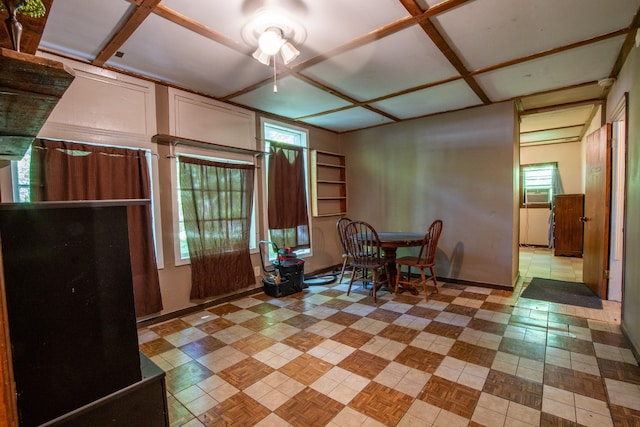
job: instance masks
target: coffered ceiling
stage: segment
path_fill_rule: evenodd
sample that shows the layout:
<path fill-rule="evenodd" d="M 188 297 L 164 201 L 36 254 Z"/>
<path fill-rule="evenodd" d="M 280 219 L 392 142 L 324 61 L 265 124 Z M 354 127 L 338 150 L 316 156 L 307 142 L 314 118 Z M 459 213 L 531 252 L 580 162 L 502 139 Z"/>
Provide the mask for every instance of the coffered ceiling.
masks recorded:
<path fill-rule="evenodd" d="M 607 79 L 616 77 L 629 51 L 635 47 L 640 0 L 244 0 L 44 0 L 49 12 L 44 19 L 22 18 L 25 22 L 25 51 L 50 53 L 160 82 L 242 106 L 341 133 L 446 112 L 515 99 L 521 115 L 521 144 L 533 144 L 578 141 L 609 87 Z M 253 59 L 256 38 L 247 36 L 253 21 L 273 11 L 297 29 L 294 44 L 302 54 L 286 66 L 279 60 L 276 67 L 278 93 L 273 92 L 274 69 Z M 7 47 L 7 35 L 1 34 L 0 43 Z"/>

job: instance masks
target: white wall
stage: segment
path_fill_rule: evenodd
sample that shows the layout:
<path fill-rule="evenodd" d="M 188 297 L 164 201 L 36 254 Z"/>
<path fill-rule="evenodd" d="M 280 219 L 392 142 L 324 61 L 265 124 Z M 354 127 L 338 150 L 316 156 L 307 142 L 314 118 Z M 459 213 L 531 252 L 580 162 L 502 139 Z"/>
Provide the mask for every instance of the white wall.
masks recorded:
<path fill-rule="evenodd" d="M 640 351 L 640 297 L 640 242 L 637 237 L 640 236 L 640 187 L 640 47 L 634 46 L 631 51 L 620 73 L 607 98 L 607 111 L 613 112 L 625 92 L 629 92 L 627 155 L 627 178 L 624 247 L 624 256 L 622 316 L 622 328 L 630 339 L 636 351 L 636 357 Z"/>
<path fill-rule="evenodd" d="M 342 139 L 347 157 L 347 175 L 349 198 L 349 216 L 370 222 L 376 229 L 423 232 L 435 218 L 443 219 L 443 231 L 440 239 L 436 271 L 439 276 L 473 282 L 513 287 L 516 278 L 518 261 L 517 244 L 518 219 L 514 191 L 516 187 L 517 129 L 513 103 L 507 102 L 344 134 Z"/>
<path fill-rule="evenodd" d="M 559 171 L 565 194 L 582 193 L 584 188 L 582 157 L 582 142 L 567 143 L 521 147 L 520 152 L 520 160 L 522 165 L 541 163 L 557 162 Z M 549 219 L 551 212 L 548 208 L 520 208 L 520 244 L 548 246 Z"/>

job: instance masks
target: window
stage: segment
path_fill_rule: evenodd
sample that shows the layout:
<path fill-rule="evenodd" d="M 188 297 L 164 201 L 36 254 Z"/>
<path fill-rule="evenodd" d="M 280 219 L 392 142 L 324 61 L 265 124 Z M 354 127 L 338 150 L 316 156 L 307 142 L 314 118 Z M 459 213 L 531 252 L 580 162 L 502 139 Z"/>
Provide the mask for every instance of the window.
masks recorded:
<path fill-rule="evenodd" d="M 557 163 L 552 163 L 521 165 L 520 170 L 520 205 L 524 208 L 549 208 L 554 196 L 554 182 L 557 172 Z"/>
<path fill-rule="evenodd" d="M 175 168 L 175 176 L 176 187 L 177 223 L 178 235 L 176 253 L 179 254 L 176 260 L 176 265 L 183 265 L 189 263 L 189 252 L 188 247 L 182 207 L 178 158 L 176 157 L 174 164 Z M 251 225 L 249 248 L 254 251 L 257 247 L 255 212 L 255 194 L 253 198 L 254 203 L 252 210 L 252 215 L 250 219 Z M 239 161 L 212 157 L 193 155 L 190 154 L 190 157 L 219 162 L 242 164 L 249 164 L 249 162 Z M 243 218 L 237 218 L 240 220 Z"/>
<path fill-rule="evenodd" d="M 293 145 L 302 148 L 304 171 L 304 188 L 307 214 L 307 218 L 310 218 L 308 199 L 309 201 L 308 187 L 309 177 L 307 151 L 307 142 L 308 132 L 306 129 L 289 126 L 283 124 L 265 120 L 262 124 L 265 143 L 264 152 L 271 152 L 272 143 L 287 144 Z M 297 236 L 307 236 L 302 239 L 311 240 L 308 234 L 309 226 L 306 224 L 298 227 L 274 230 L 269 230 L 268 239 L 276 242 L 283 239 L 292 242 L 299 241 Z M 299 256 L 311 254 L 310 245 L 303 247 L 296 249 L 296 254 Z M 266 187 L 269 187 L 269 161 L 265 166 Z M 276 255 L 272 253 L 270 245 L 269 250 L 269 258 L 271 259 Z M 289 243 L 285 246 L 295 246 L 295 243 Z M 269 220 L 265 218 L 265 223 L 269 225 Z"/>
<path fill-rule="evenodd" d="M 13 201 L 17 203 L 27 203 L 31 202 L 30 192 L 31 178 L 30 174 L 31 152 L 31 145 L 21 160 L 11 162 L 11 168 L 13 192 Z M 153 159 L 153 155 L 150 150 L 146 150 L 146 155 L 147 163 L 149 170 L 149 175 L 151 190 L 151 208 L 152 222 L 153 226 L 152 230 L 156 255 L 156 262 L 159 269 L 163 268 L 163 261 L 162 248 L 159 237 L 156 230 L 159 229 L 159 206 L 155 203 L 157 187 L 157 176 L 152 167 Z M 133 147 L 117 146 L 121 148 L 132 149 L 138 149 Z M 90 144 L 94 146 L 99 144 Z"/>
<path fill-rule="evenodd" d="M 30 170 L 31 146 L 30 146 L 21 160 L 12 162 L 12 177 L 14 197 L 13 198 L 14 202 L 27 203 L 31 201 L 30 194 Z"/>

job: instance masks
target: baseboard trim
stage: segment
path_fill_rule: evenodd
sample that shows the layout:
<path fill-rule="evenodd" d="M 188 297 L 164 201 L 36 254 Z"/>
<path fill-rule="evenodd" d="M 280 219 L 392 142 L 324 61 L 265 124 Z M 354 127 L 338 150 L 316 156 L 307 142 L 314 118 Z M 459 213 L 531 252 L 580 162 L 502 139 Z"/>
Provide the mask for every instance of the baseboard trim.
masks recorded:
<path fill-rule="evenodd" d="M 154 317 L 137 321 L 137 327 L 142 328 L 146 327 L 169 320 L 180 317 L 183 317 L 196 312 L 204 310 L 213 306 L 232 301 L 259 293 L 263 292 L 262 287 L 256 287 L 247 290 L 217 298 L 189 307 Z"/>
<path fill-rule="evenodd" d="M 620 323 L 621 329 L 623 334 L 631 345 L 631 350 L 636 360 L 636 362 L 640 363 L 640 352 L 638 348 L 637 349 L 635 345 L 631 338 L 624 323 L 621 320 L 621 325 Z"/>
<path fill-rule="evenodd" d="M 137 320 L 137 326 L 139 329 L 176 318 L 185 316 L 204 310 L 213 306 L 236 300 L 242 298 L 257 294 L 262 293 L 263 289 L 261 285 L 255 285 L 257 286 L 245 290 L 209 300 L 199 304 L 168 313 L 155 316 L 154 315 L 141 319 Z M 308 275 L 316 275 L 330 272 L 335 273 L 336 269 L 339 275 L 341 264 L 338 266 L 331 266 L 325 269 L 318 270 Z"/>

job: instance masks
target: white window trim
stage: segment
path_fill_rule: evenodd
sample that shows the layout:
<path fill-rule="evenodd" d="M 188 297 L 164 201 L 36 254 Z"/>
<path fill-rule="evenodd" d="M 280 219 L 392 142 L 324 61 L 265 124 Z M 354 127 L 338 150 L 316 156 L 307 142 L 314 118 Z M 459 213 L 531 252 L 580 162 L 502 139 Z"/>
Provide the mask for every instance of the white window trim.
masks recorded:
<path fill-rule="evenodd" d="M 260 119 L 260 134 L 262 135 L 261 146 L 261 150 L 266 152 L 267 139 L 264 133 L 265 125 L 271 125 L 299 132 L 304 135 L 303 157 L 305 168 L 305 177 L 306 183 L 305 187 L 307 202 L 307 213 L 309 220 L 309 238 L 311 243 L 313 240 L 313 228 L 311 223 L 310 188 L 310 176 L 308 155 L 309 147 L 309 132 L 306 128 L 275 120 L 262 117 Z M 268 224 L 268 200 L 267 177 L 267 168 L 268 156 L 263 156 L 264 160 L 264 170 L 261 190 L 264 195 L 264 204 L 262 220 L 265 225 L 264 229 L 260 235 L 260 240 L 268 240 L 269 225 Z M 302 251 L 297 251 L 298 256 L 301 258 L 311 257 L 313 253 L 311 244 L 309 250 Z"/>

